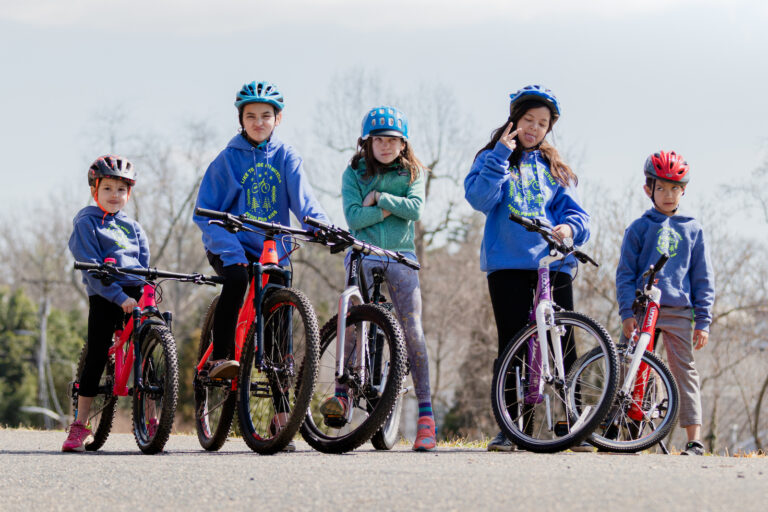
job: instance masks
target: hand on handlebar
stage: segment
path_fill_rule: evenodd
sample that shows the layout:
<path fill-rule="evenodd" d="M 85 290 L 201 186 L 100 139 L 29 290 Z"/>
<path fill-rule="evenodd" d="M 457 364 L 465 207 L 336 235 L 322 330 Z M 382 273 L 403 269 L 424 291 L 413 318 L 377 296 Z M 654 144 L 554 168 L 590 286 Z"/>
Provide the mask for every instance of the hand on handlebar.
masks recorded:
<path fill-rule="evenodd" d="M 573 240 L 573 230 L 570 225 L 566 224 L 559 224 L 552 229 L 552 233 L 556 239 L 562 243 L 567 238 Z"/>
<path fill-rule="evenodd" d="M 132 313 L 133 309 L 138 306 L 138 304 L 136 300 L 130 297 L 129 297 L 120 306 L 125 313 L 128 314 Z"/>
<path fill-rule="evenodd" d="M 631 339 L 632 335 L 636 330 L 638 326 L 636 319 L 633 317 L 625 319 L 622 323 L 622 333 L 627 339 Z"/>

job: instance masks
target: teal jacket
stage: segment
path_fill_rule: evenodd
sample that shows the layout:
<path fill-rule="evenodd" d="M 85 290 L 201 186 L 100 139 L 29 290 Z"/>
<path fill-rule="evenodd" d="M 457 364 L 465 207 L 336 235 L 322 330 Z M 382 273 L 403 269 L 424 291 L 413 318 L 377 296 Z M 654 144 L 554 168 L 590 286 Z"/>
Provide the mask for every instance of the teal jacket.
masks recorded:
<path fill-rule="evenodd" d="M 342 184 L 342 193 L 344 213 L 348 225 L 354 236 L 385 249 L 404 252 L 415 252 L 414 238 L 415 223 L 422 215 L 425 197 L 425 171 L 421 171 L 416 179 L 410 184 L 410 172 L 398 166 L 389 167 L 386 172 L 367 179 L 363 177 L 365 170 L 365 163 L 361 160 L 358 170 L 348 166 L 343 175 Z M 382 192 L 377 205 L 366 207 L 362 206 L 363 201 L 370 191 Z M 384 219 L 383 209 L 392 213 Z"/>

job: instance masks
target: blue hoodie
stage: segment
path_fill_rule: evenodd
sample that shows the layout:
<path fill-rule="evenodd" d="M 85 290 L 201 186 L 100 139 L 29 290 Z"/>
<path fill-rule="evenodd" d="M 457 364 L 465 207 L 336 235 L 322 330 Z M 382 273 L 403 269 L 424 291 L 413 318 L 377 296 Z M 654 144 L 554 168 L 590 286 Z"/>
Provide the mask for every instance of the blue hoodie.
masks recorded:
<path fill-rule="evenodd" d="M 290 225 L 290 210 L 301 221 L 305 215 L 330 223 L 323 209 L 315 198 L 303 171 L 302 160 L 295 149 L 279 140 L 273 135 L 267 142 L 255 147 L 248 142 L 243 135 L 239 134 L 230 140 L 227 146 L 209 166 L 202 180 L 195 207 L 227 212 L 236 215 L 246 214 L 257 220 Z M 225 266 L 248 262 L 246 252 L 256 257 L 261 253 L 264 236 L 244 231 L 233 234 L 218 226 L 208 224 L 209 218 L 195 215 L 193 219 L 202 231 L 202 240 L 206 250 L 219 256 Z M 278 241 L 277 248 L 279 258 L 284 258 L 286 248 Z M 311 228 L 301 222 L 304 229 Z"/>
<path fill-rule="evenodd" d="M 150 256 L 148 240 L 140 224 L 121 211 L 113 215 L 109 214 L 105 216 L 103 211 L 95 206 L 88 206 L 79 211 L 73 221 L 74 229 L 69 241 L 69 248 L 76 261 L 98 263 L 103 263 L 105 258 L 115 258 L 116 266 L 134 268 L 148 268 Z M 118 305 L 130 297 L 123 291 L 123 286 L 138 286 L 142 283 L 134 276 L 122 276 L 114 282 L 106 284 L 82 270 L 83 281 L 89 296 L 99 295 Z"/>
<path fill-rule="evenodd" d="M 503 144 L 497 143 L 493 150 L 486 150 L 477 157 L 464 183 L 466 198 L 473 208 L 485 214 L 486 220 L 481 250 L 481 269 L 489 273 L 503 269 L 537 269 L 539 260 L 548 254 L 548 245 L 539 234 L 526 231 L 523 227 L 509 220 L 509 214 L 513 212 L 523 217 L 545 219 L 552 225 L 567 224 L 573 229 L 573 240 L 576 245 L 583 245 L 589 239 L 589 216 L 579 205 L 574 186 L 564 187 L 555 180 L 539 150 L 524 152 L 514 174 L 510 173 L 508 160 L 512 152 Z M 561 268 L 572 275 L 578 262 L 570 255 L 565 260 Z M 561 264 L 555 263 L 552 268 L 557 270 Z"/>
<path fill-rule="evenodd" d="M 668 216 L 651 207 L 625 230 L 616 276 L 617 297 L 622 321 L 633 316 L 631 308 L 635 295 L 635 290 L 644 286 L 642 275 L 665 251 L 671 256 L 658 275 L 658 286 L 661 291 L 661 306 L 692 307 L 694 312 L 695 329 L 708 331 L 712 317 L 711 312 L 714 301 L 714 275 L 701 225 L 694 218 L 681 215 Z"/>

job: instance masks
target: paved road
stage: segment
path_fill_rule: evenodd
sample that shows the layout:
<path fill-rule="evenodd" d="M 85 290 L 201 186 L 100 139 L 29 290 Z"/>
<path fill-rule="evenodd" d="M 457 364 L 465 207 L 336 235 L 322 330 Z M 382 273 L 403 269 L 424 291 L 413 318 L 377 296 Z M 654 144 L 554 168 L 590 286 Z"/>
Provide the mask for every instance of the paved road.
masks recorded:
<path fill-rule="evenodd" d="M 434 454 L 417 454 L 402 445 L 391 452 L 376 452 L 368 445 L 351 454 L 333 456 L 317 453 L 300 441 L 297 453 L 262 456 L 253 453 L 238 439 L 230 439 L 219 453 L 202 452 L 194 436 L 172 436 L 165 453 L 153 456 L 140 455 L 130 434 L 113 434 L 100 452 L 89 454 L 61 454 L 62 432 L 0 430 L 0 511 L 109 509 L 116 510 L 212 510 L 222 508 L 276 510 L 495 510 L 561 511 L 604 510 L 662 510 L 699 511 L 714 510 L 763 511 L 768 509 L 768 458 L 687 457 L 655 455 L 636 456 L 564 453 L 546 456 L 523 452 L 501 454 L 475 449 L 444 449 Z"/>

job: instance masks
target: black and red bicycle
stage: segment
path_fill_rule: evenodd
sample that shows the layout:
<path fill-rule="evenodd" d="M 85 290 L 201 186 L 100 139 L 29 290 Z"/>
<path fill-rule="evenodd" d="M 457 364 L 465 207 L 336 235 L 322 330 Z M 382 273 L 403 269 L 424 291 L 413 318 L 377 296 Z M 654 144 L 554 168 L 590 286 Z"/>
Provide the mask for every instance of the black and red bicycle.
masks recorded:
<path fill-rule="evenodd" d="M 221 282 L 221 278 L 196 274 L 183 274 L 158 270 L 154 268 L 144 269 L 116 267 L 113 259 L 107 259 L 104 263 L 74 262 L 75 269 L 84 270 L 99 279 L 107 281 L 119 276 L 130 275 L 137 276 L 144 282 L 142 295 L 129 320 L 114 333 L 114 343 L 109 350 L 106 368 L 101 380 L 88 417 L 82 421 L 93 425 L 93 441 L 84 447 L 89 451 L 98 450 L 106 441 L 111 430 L 118 396 L 131 396 L 133 401 L 133 432 L 138 446 L 143 453 L 152 454 L 162 451 L 171 434 L 178 397 L 178 361 L 176 345 L 172 332 L 172 316 L 170 312 L 161 312 L 157 307 L 162 297 L 160 285 L 166 280 L 212 285 Z M 84 367 L 88 348 L 86 343 L 81 353 L 76 374 L 81 375 Z M 72 383 L 73 410 L 77 411 L 79 382 Z M 129 377 L 133 374 L 132 386 L 129 387 Z"/>

